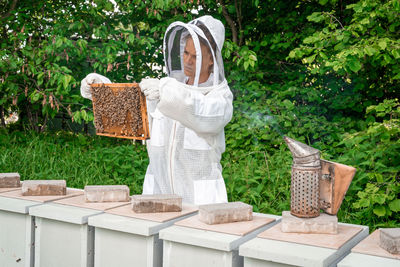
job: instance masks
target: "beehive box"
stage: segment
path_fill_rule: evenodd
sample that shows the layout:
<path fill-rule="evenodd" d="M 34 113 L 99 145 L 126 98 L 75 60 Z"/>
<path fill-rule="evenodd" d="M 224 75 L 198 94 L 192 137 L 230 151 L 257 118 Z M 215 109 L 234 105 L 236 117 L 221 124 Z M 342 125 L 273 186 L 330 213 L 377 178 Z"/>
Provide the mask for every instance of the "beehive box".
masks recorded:
<path fill-rule="evenodd" d="M 380 241 L 380 229 L 377 229 L 370 235 L 359 243 L 352 249 L 350 254 L 346 256 L 343 260 L 338 263 L 337 267 L 356 267 L 360 266 L 367 267 L 383 266 L 388 267 L 396 267 L 400 266 L 400 254 L 394 254 L 390 253 L 384 249 L 379 245 Z"/>
<path fill-rule="evenodd" d="M 190 205 L 182 205 L 182 211 L 178 212 L 142 213 L 135 213 L 130 205 L 127 205 L 107 210 L 102 214 L 88 218 L 88 226 L 95 227 L 94 234 L 94 267 L 125 266 L 156 267 L 162 267 L 163 251 L 163 241 L 159 239 L 159 231 L 169 227 L 176 222 L 192 216 L 197 212 L 197 207 Z"/>
<path fill-rule="evenodd" d="M 34 215 L 29 214 L 31 208 L 41 206 L 46 203 L 61 199 L 67 198 L 79 195 L 83 195 L 83 191 L 78 189 L 67 188 L 67 195 L 49 196 L 23 196 L 20 187 L 15 190 L 0 193 L 0 267 L 11 267 L 16 266 L 33 267 L 35 264 L 35 249 L 38 245 L 35 241 L 35 236 L 37 233 L 37 222 Z M 36 266 L 46 266 L 44 265 L 36 264 Z M 58 232 L 66 233 L 59 230 Z M 62 266 L 60 265 L 51 265 L 54 266 Z M 76 265 L 68 265 L 71 266 L 78 266 Z"/>
<path fill-rule="evenodd" d="M 261 233 L 255 238 L 241 245 L 239 249 L 239 255 L 244 256 L 244 267 L 279 266 L 303 266 L 326 267 L 334 267 L 343 257 L 347 255 L 354 246 L 368 235 L 368 226 L 339 223 L 338 228 L 338 234 L 319 234 L 297 233 L 286 233 L 281 231 L 281 223 L 276 225 Z"/>
<path fill-rule="evenodd" d="M 105 136 L 131 139 L 142 140 L 149 139 L 149 127 L 145 97 L 141 91 L 139 85 L 136 83 L 113 83 L 111 84 L 92 84 L 91 88 L 93 100 L 93 109 L 95 121 L 96 134 Z"/>
<path fill-rule="evenodd" d="M 163 267 L 201 267 L 205 266 L 210 267 L 243 267 L 243 257 L 239 255 L 239 246 L 248 241 L 254 238 L 260 233 L 276 224 L 280 219 L 278 216 L 255 213 L 252 221 L 246 221 L 216 224 L 211 225 L 201 222 L 198 215 L 176 222 L 173 226 L 161 230 L 159 236 L 163 241 Z"/>

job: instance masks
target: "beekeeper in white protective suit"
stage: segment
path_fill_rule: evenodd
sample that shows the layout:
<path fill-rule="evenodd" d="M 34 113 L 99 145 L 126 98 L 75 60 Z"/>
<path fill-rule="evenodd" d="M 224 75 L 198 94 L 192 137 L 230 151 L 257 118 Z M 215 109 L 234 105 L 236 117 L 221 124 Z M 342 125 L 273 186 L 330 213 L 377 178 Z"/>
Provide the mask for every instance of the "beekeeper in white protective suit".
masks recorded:
<path fill-rule="evenodd" d="M 221 155 L 225 150 L 224 126 L 232 119 L 232 102 L 233 96 L 225 78 L 221 50 L 224 42 L 225 30 L 223 25 L 220 21 L 209 16 L 203 16 L 188 23 L 174 22 L 168 28 L 164 37 L 164 58 L 168 77 L 160 79 L 143 79 L 139 85 L 146 97 L 150 128 L 150 138 L 147 142 L 147 148 L 150 161 L 146 174 L 143 187 L 143 194 L 176 194 L 182 196 L 185 202 L 199 205 L 213 203 L 227 202 L 227 195 L 220 162 Z M 81 90 L 82 96 L 90 98 L 90 83 L 106 83 L 111 82 L 103 76 L 95 74 L 90 74 L 82 81 Z"/>

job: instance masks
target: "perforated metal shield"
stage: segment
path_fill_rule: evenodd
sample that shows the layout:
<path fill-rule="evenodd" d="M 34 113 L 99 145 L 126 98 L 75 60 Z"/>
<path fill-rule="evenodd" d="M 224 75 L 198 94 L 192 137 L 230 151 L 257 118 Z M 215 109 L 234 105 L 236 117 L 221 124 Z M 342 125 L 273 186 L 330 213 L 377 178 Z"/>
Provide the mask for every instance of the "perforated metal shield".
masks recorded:
<path fill-rule="evenodd" d="M 321 168 L 309 168 L 305 169 L 292 167 L 291 184 L 291 214 L 298 217 L 304 217 L 308 218 L 315 217 L 319 216 L 320 211 L 319 208 L 319 183 Z"/>

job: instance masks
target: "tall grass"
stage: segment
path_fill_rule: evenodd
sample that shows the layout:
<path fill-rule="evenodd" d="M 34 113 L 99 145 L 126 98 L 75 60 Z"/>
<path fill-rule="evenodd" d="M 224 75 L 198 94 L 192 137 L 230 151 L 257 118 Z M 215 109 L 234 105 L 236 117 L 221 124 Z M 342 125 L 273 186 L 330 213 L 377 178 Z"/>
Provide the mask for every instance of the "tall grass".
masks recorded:
<path fill-rule="evenodd" d="M 139 142 L 134 142 L 127 140 L 62 132 L 40 134 L 19 132 L 8 132 L 0 129 L 0 172 L 19 172 L 22 180 L 29 179 L 65 179 L 69 187 L 82 188 L 86 185 L 101 185 L 124 184 L 129 186 L 132 194 L 140 194 L 148 162 L 146 147 Z M 259 151 L 254 147 L 248 151 L 234 150 L 228 147 L 221 161 L 229 201 L 241 201 L 253 205 L 254 211 L 259 212 L 280 215 L 285 210 L 290 210 L 290 177 L 292 157 L 286 146 L 282 144 L 272 155 L 265 151 Z M 368 217 L 362 212 L 355 212 L 352 206 L 359 190 L 349 190 L 349 191 L 338 214 L 339 221 L 343 222 L 368 225 L 371 231 L 378 227 L 394 227 L 397 220 L 375 217 Z"/>
<path fill-rule="evenodd" d="M 0 133 L 0 172 L 19 172 L 22 180 L 31 179 L 66 179 L 68 187 L 81 188 L 87 185 L 125 184 L 129 186 L 132 194 L 141 194 L 144 175 L 148 164 L 148 160 L 145 148 L 141 143 L 128 140 L 114 139 L 102 137 L 90 137 L 79 134 L 72 134 L 64 132 L 41 134 L 17 132 L 8 133 L 4 131 Z"/>

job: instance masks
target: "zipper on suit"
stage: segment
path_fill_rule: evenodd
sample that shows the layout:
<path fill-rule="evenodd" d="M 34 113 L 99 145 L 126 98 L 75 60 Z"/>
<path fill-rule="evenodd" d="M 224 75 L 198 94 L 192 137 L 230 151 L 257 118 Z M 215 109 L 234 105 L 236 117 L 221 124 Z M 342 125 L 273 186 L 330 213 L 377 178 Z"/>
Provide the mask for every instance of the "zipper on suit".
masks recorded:
<path fill-rule="evenodd" d="M 169 151 L 169 172 L 170 182 L 172 194 L 174 194 L 173 176 L 173 172 L 174 166 L 173 162 L 175 151 L 175 142 L 176 126 L 177 122 L 175 120 L 173 123 L 173 131 L 170 133 L 172 134 L 170 140 L 171 138 L 171 145 Z"/>

